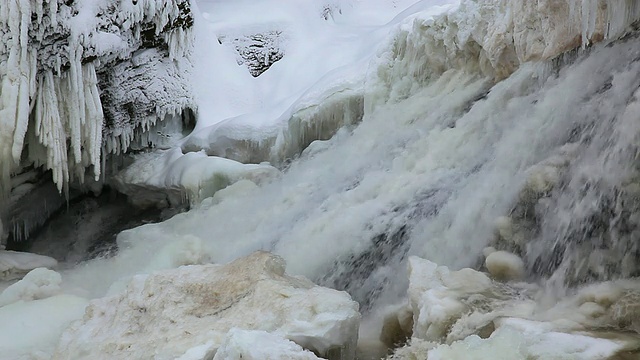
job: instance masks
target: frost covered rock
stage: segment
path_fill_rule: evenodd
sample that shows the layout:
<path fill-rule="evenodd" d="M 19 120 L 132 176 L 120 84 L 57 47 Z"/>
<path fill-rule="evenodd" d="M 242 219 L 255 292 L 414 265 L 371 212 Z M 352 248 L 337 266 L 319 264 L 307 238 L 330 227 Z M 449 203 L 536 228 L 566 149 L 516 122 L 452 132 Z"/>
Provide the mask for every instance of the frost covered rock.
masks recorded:
<path fill-rule="evenodd" d="M 57 266 L 57 261 L 51 257 L 23 252 L 0 250 L 0 278 L 4 280 L 9 280 L 23 277 L 24 275 L 37 268 L 49 268 Z"/>
<path fill-rule="evenodd" d="M 218 350 L 213 360 L 320 360 L 315 354 L 303 348 L 297 344 L 280 336 L 268 333 L 264 331 L 251 330 L 231 329 L 228 334 L 224 342 Z"/>
<path fill-rule="evenodd" d="M 253 77 L 257 77 L 266 71 L 276 62 L 282 59 L 284 55 L 283 43 L 285 39 L 281 30 L 271 30 L 258 33 L 238 36 L 229 39 L 225 36 L 219 37 L 219 41 L 223 43 L 229 41 L 234 47 L 239 54 L 238 65 L 246 65 Z"/>
<path fill-rule="evenodd" d="M 147 130 L 158 118 L 147 116 L 151 106 L 161 121 L 166 113 L 180 115 L 185 105 L 192 106 L 191 93 L 183 76 L 170 76 L 190 71 L 190 63 L 187 58 L 190 50 L 193 20 L 189 0 L 147 0 L 133 1 L 99 0 L 90 2 L 55 0 L 22 0 L 5 2 L 0 10 L 0 62 L 0 117 L 0 192 L 7 193 L 9 189 L 9 175 L 20 167 L 31 163 L 53 170 L 53 179 L 59 190 L 72 179 L 83 180 L 86 168 L 92 168 L 96 179 L 100 174 L 102 149 L 105 142 L 113 152 L 126 150 L 135 130 Z M 136 116 L 142 97 L 138 93 L 145 95 L 140 115 L 125 123 L 104 108 L 120 109 Z M 136 77 L 143 76 L 169 76 L 157 82 L 145 83 L 146 89 L 137 87 Z M 142 49 L 155 49 L 159 55 L 146 61 L 136 61 L 137 52 Z M 118 101 L 125 96 L 131 96 L 126 105 Z"/>
<path fill-rule="evenodd" d="M 360 317 L 358 306 L 346 293 L 316 286 L 304 278 L 285 276 L 283 259 L 268 253 L 259 252 L 225 265 L 208 265 L 186 266 L 149 275 L 136 275 L 122 294 L 91 301 L 83 320 L 72 325 L 61 338 L 54 359 L 173 359 L 198 346 L 209 343 L 211 351 L 221 346 L 232 328 L 268 331 L 321 354 L 338 354 L 344 359 L 353 359 Z"/>
<path fill-rule="evenodd" d="M 499 280 L 518 280 L 525 276 L 525 272 L 524 263 L 520 257 L 512 253 L 504 251 L 494 251 L 486 257 L 485 265 L 490 274 L 495 278 Z"/>
<path fill-rule="evenodd" d="M 28 301 L 47 298 L 59 294 L 61 289 L 60 286 L 62 279 L 59 273 L 45 268 L 38 268 L 31 271 L 22 279 L 16 283 L 11 285 L 0 294 L 0 307 L 20 301 Z"/>

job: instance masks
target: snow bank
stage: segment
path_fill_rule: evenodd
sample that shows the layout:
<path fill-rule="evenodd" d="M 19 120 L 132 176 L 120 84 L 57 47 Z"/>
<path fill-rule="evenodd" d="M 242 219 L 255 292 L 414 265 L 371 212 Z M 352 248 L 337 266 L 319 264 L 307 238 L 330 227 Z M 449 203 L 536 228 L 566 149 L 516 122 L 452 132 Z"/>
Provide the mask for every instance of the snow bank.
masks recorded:
<path fill-rule="evenodd" d="M 195 131 L 182 146 L 185 151 L 205 150 L 210 155 L 222 156 L 243 162 L 268 161 L 279 164 L 297 155 L 314 140 L 330 138 L 340 127 L 358 123 L 366 112 L 364 106 L 374 107 L 382 103 L 404 99 L 423 85 L 451 68 L 458 68 L 498 80 L 504 79 L 526 62 L 552 59 L 571 49 L 620 37 L 634 20 L 640 18 L 640 8 L 631 0 L 609 4 L 602 0 L 583 0 L 536 2 L 516 0 L 466 1 L 452 0 L 423 0 L 412 5 L 408 2 L 392 2 L 397 6 L 393 9 L 383 2 L 367 3 L 354 1 L 340 4 L 339 11 L 328 5 L 330 16 L 321 17 L 316 15 L 319 4 L 313 1 L 299 1 L 293 6 L 284 6 L 267 1 L 251 2 L 220 2 L 200 4 L 205 16 L 199 34 L 203 37 L 217 36 L 223 44 L 203 44 L 197 51 L 198 71 L 204 75 L 197 86 L 200 102 L 200 119 Z M 238 72 L 236 62 L 249 54 L 254 58 L 264 58 L 264 63 L 253 66 L 265 72 L 253 79 Z M 253 49 L 253 42 L 241 40 L 251 37 L 272 40 Z M 384 21 L 363 18 L 374 13 L 386 14 Z M 213 69 L 208 58 L 221 59 Z"/>
<path fill-rule="evenodd" d="M 196 347 L 210 342 L 210 350 L 223 345 L 228 332 L 233 328 L 266 331 L 293 341 L 303 347 L 327 355 L 336 354 L 344 359 L 353 359 L 360 316 L 357 305 L 346 293 L 315 286 L 304 278 L 291 277 L 284 274 L 284 260 L 268 253 L 260 252 L 224 265 L 186 266 L 149 275 L 139 275 L 133 278 L 125 291 L 117 295 L 92 301 L 83 320 L 72 325 L 61 338 L 54 359 L 175 358 Z M 226 351 L 231 351 L 235 340 L 230 340 Z"/>
<path fill-rule="evenodd" d="M 198 203 L 205 198 L 212 196 L 218 191 L 239 180 L 249 180 L 258 184 L 273 178 L 279 174 L 278 170 L 267 164 L 243 164 L 224 158 L 209 156 L 201 152 L 183 154 L 178 147 L 168 151 L 158 151 L 136 156 L 135 162 L 113 178 L 118 190 L 129 196 L 129 200 L 138 205 L 143 207 L 158 197 L 157 192 L 171 190 L 180 192 L 193 204 Z M 167 193 L 168 203 L 176 203 L 183 199 L 170 199 L 170 193 Z"/>
<path fill-rule="evenodd" d="M 47 268 L 55 267 L 57 265 L 57 261 L 51 257 L 29 253 L 12 251 L 0 250 L 0 277 L 4 280 L 9 280 L 23 277 L 27 273 L 34 269 L 42 267 Z"/>
<path fill-rule="evenodd" d="M 25 302 L 17 302 L 0 308 L 0 357 L 3 359 L 20 360 L 49 359 L 64 329 L 73 321 L 81 318 L 88 303 L 88 300 L 72 295 L 58 295 L 44 299 Z"/>

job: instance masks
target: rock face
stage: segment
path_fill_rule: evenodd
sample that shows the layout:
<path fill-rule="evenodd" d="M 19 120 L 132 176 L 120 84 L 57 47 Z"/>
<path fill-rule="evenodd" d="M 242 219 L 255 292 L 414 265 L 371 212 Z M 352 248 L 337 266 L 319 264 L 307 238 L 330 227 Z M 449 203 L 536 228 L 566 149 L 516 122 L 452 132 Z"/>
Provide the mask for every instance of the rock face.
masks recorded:
<path fill-rule="evenodd" d="M 316 286 L 306 279 L 284 275 L 285 265 L 281 258 L 264 252 L 258 252 L 223 266 L 217 265 L 186 266 L 149 275 L 135 276 L 124 293 L 91 302 L 82 321 L 73 324 L 63 335 L 53 359 L 174 359 L 194 351 L 194 347 L 203 346 L 202 353 L 212 354 L 221 346 L 232 328 L 267 331 L 329 358 L 354 359 L 360 315 L 357 304 L 345 293 Z"/>
<path fill-rule="evenodd" d="M 282 59 L 284 55 L 284 51 L 281 45 L 283 37 L 282 31 L 278 30 L 272 30 L 264 32 L 238 36 L 228 39 L 225 37 L 220 37 L 219 42 L 231 41 L 239 56 L 237 61 L 239 65 L 245 64 L 253 77 L 257 77 L 266 71 L 276 62 Z"/>

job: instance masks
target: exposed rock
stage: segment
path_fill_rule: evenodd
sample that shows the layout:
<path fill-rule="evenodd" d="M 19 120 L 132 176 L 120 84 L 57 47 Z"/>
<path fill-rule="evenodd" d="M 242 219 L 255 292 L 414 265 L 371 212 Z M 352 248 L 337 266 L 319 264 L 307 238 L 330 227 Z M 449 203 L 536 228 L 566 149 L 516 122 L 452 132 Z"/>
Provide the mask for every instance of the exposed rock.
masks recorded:
<path fill-rule="evenodd" d="M 229 40 L 239 54 L 238 65 L 245 64 L 253 77 L 257 77 L 266 71 L 276 62 L 280 60 L 284 57 L 284 51 L 281 42 L 283 42 L 283 31 L 275 30 L 239 36 Z M 220 37 L 220 41 L 224 43 L 228 40 L 224 37 Z"/>
<path fill-rule="evenodd" d="M 225 265 L 206 265 L 186 266 L 149 275 L 136 275 L 122 294 L 92 301 L 88 307 L 84 319 L 71 326 L 62 337 L 53 359 L 174 359 L 194 347 L 209 343 L 212 350 L 220 346 L 231 329 L 262 330 L 276 334 L 330 359 L 354 359 L 360 316 L 357 305 L 346 293 L 316 286 L 307 279 L 285 275 L 285 264 L 281 258 L 264 252 L 259 252 Z"/>

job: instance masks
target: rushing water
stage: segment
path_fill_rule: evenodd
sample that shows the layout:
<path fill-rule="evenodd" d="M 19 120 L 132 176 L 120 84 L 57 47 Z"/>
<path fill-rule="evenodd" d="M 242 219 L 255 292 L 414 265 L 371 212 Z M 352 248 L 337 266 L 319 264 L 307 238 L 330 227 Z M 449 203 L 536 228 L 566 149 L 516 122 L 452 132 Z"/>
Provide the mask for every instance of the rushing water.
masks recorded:
<path fill-rule="evenodd" d="M 119 277 L 175 265 L 185 250 L 216 262 L 228 261 L 258 249 L 270 250 L 286 258 L 289 272 L 305 275 L 323 284 L 349 290 L 361 303 L 370 305 L 385 288 L 398 295 L 406 284 L 405 256 L 417 255 L 454 268 L 478 265 L 482 249 L 494 240 L 497 217 L 512 214 L 515 222 L 527 218 L 530 236 L 525 243 L 510 246 L 524 256 L 532 278 L 552 275 L 563 278 L 574 262 L 571 254 L 577 254 L 576 244 L 592 249 L 610 246 L 584 227 L 588 224 L 599 227 L 590 218 L 612 201 L 614 190 L 633 173 L 638 125 L 635 116 L 640 47 L 634 37 L 614 45 L 598 46 L 569 60 L 528 64 L 494 86 L 490 80 L 462 70 L 449 70 L 436 80 L 400 101 L 370 106 L 361 124 L 351 131 L 344 130 L 324 144 L 316 144 L 272 182 L 257 189 L 234 185 L 224 191 L 223 200 L 206 201 L 198 208 L 159 224 L 146 225 L 120 234 L 121 253 L 114 258 L 98 260 L 66 275 L 70 285 L 82 287 L 98 297 Z M 549 206 L 538 206 L 534 217 L 518 216 L 518 208 L 528 207 L 521 194 L 535 165 L 560 153 L 567 143 L 574 149 L 546 193 L 534 199 Z M 632 237 L 617 237 L 612 223 L 606 240 L 619 247 L 635 249 Z M 630 275 L 636 268 L 633 258 L 626 271 L 609 272 L 600 276 Z M 613 211 L 604 221 L 615 221 L 615 205 Z"/>

